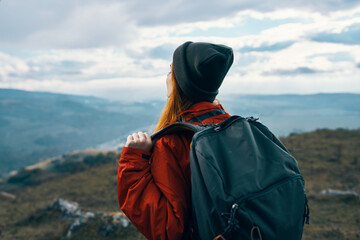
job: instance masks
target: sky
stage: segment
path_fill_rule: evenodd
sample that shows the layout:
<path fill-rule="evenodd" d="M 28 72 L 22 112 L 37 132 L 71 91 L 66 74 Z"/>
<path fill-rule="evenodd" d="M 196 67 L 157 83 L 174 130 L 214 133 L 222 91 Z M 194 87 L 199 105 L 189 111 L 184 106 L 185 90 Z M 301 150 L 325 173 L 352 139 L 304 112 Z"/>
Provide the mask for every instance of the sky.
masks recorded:
<path fill-rule="evenodd" d="M 156 99 L 166 99 L 166 75 L 169 71 L 172 55 L 177 46 L 187 41 L 200 42 L 210 42 L 230 46 L 234 52 L 234 62 L 221 87 L 219 97 L 231 94 L 304 94 L 338 92 L 360 93 L 360 1 L 350 0 L 326 0 L 322 1 L 304 0 L 285 1 L 235 0 L 199 0 L 195 1 L 175 0 L 171 1 L 157 0 L 150 1 L 144 0 L 51 0 L 0 0 L 0 88 L 8 88 L 94 96 L 123 101 L 146 101 Z"/>

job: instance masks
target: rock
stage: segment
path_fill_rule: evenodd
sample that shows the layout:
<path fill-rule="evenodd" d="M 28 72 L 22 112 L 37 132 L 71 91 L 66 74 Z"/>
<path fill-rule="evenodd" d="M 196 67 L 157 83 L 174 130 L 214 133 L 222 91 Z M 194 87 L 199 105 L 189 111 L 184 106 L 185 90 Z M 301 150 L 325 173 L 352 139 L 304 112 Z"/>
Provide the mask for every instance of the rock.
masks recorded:
<path fill-rule="evenodd" d="M 73 222 L 70 226 L 66 236 L 70 238 L 73 231 L 74 230 L 78 228 L 82 225 L 88 222 L 89 219 L 94 218 L 95 218 L 95 214 L 91 212 L 86 212 L 86 213 L 79 216 L 80 217 L 75 218 Z"/>
<path fill-rule="evenodd" d="M 108 213 L 102 213 L 101 224 L 98 229 L 98 234 L 105 237 L 110 235 L 120 226 L 124 228 L 125 228 L 129 227 L 130 221 L 123 212 L 110 212 Z"/>
<path fill-rule="evenodd" d="M 81 212 L 79 209 L 79 204 L 76 202 L 66 201 L 68 200 L 59 199 L 55 200 L 47 207 L 50 211 L 50 209 L 55 209 L 59 211 L 63 214 L 64 218 L 70 219 L 75 217 L 79 217 L 81 216 Z"/>
<path fill-rule="evenodd" d="M 5 192 L 0 192 L 0 196 L 2 199 L 15 200 L 16 198 L 17 197 L 13 194 L 12 194 Z"/>
<path fill-rule="evenodd" d="M 115 224 L 119 223 L 121 226 L 127 228 L 130 223 L 130 221 L 123 212 L 116 212 L 115 216 L 114 214 L 113 217 L 113 223 Z"/>
<path fill-rule="evenodd" d="M 329 196 L 334 197 L 338 196 L 345 197 L 355 198 L 356 200 L 360 200 L 360 195 L 354 191 L 345 191 L 330 189 L 326 189 L 328 190 L 323 190 L 317 195 L 322 196 Z"/>
<path fill-rule="evenodd" d="M 58 225 L 57 229 L 56 229 L 59 239 L 69 238 L 74 239 L 89 239 L 87 238 L 95 239 L 105 237 L 112 239 L 143 239 L 141 234 L 130 221 L 123 212 L 107 212 L 103 211 L 91 212 L 83 212 L 77 202 L 67 200 L 59 198 L 52 201 L 50 204 L 43 208 L 37 210 L 20 221 L 15 224 L 18 226 L 35 228 L 44 225 Z M 1 223 L 0 225 L 0 230 L 3 230 Z"/>
<path fill-rule="evenodd" d="M 130 225 L 130 221 L 123 212 L 98 212 L 94 213 L 92 212 L 88 212 L 82 213 L 77 202 L 68 201 L 60 198 L 55 200 L 49 205 L 47 206 L 46 211 L 47 213 L 52 212 L 60 212 L 64 219 L 72 221 L 68 230 L 66 234 L 66 237 L 70 238 L 74 230 L 82 227 L 88 223 L 90 219 L 100 218 L 100 222 L 99 227 L 97 233 L 103 236 L 108 236 L 115 232 L 119 227 L 126 228 Z"/>

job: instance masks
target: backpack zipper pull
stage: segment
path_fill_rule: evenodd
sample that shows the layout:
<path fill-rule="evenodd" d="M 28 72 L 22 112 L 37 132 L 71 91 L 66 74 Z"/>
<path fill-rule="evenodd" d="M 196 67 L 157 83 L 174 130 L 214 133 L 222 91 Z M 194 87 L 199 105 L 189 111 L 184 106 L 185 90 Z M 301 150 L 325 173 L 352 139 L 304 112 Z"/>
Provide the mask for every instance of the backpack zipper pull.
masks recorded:
<path fill-rule="evenodd" d="M 228 224 L 223 233 L 221 234 L 216 238 L 214 239 L 219 239 L 219 237 L 223 239 L 230 239 L 233 231 L 239 228 L 239 220 L 236 219 L 236 215 L 238 208 L 238 204 L 236 203 L 234 203 L 231 208 L 230 212 L 228 213 L 222 213 L 220 214 L 228 219 L 227 224 Z"/>
<path fill-rule="evenodd" d="M 237 210 L 238 208 L 238 204 L 236 203 L 235 202 L 232 206 L 230 214 L 229 224 L 233 225 L 235 222 L 234 222 L 236 215 Z"/>

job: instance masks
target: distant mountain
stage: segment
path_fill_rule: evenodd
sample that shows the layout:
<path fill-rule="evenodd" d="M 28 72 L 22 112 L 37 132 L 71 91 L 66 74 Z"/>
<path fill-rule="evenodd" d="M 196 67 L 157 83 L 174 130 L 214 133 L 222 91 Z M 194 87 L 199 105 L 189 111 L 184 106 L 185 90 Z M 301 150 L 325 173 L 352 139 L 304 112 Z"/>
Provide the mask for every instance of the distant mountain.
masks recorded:
<path fill-rule="evenodd" d="M 159 102 L 147 103 L 130 103 L 112 102 L 108 100 L 94 97 L 89 97 L 43 92 L 31 92 L 9 89 L 0 89 L 0 175 L 37 162 L 42 159 L 59 155 L 74 150 L 94 147 L 110 140 L 122 137 L 140 126 L 149 126 L 155 122 L 155 118 L 159 113 L 163 104 Z"/>
<path fill-rule="evenodd" d="M 244 117 L 251 116 L 258 117 L 260 121 L 264 124 L 277 136 L 286 136 L 292 133 L 299 133 L 312 131 L 316 129 L 326 128 L 331 129 L 341 128 L 348 129 L 356 129 L 360 128 L 360 94 L 338 93 L 326 94 L 296 95 L 295 94 L 281 95 L 228 95 L 220 99 L 222 106 L 232 115 L 239 115 Z M 115 149 L 119 142 L 119 138 L 108 142 L 103 145 L 106 149 Z"/>
<path fill-rule="evenodd" d="M 259 117 L 260 121 L 270 128 L 276 136 L 286 136 L 292 133 L 308 132 L 321 128 L 337 129 L 335 128 L 355 129 L 360 128 L 360 94 L 337 93 L 331 94 L 292 95 L 230 95 L 222 99 L 223 106 L 232 114 L 244 116 L 252 116 Z"/>
<path fill-rule="evenodd" d="M 159 100 L 146 103 L 130 103 L 116 102 L 101 98 L 42 92 L 32 92 L 10 89 L 0 89 L 0 175 L 35 163 L 43 159 L 67 153 L 73 150 L 79 150 L 91 147 L 110 150 L 119 148 L 124 144 L 127 135 L 135 131 L 141 130 L 152 131 L 165 102 Z M 360 94 L 315 94 L 311 95 L 228 95 L 220 99 L 223 106 L 233 115 L 250 116 L 256 116 L 278 136 L 286 136 L 292 133 L 308 132 L 320 128 L 346 128 L 353 129 L 360 128 Z"/>

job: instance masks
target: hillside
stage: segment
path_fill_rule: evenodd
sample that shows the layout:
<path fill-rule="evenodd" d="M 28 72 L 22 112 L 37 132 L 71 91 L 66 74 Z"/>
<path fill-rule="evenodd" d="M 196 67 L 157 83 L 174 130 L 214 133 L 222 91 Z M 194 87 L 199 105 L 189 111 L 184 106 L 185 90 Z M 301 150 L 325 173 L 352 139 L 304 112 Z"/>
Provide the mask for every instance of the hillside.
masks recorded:
<path fill-rule="evenodd" d="M 0 89 L 0 176 L 13 170 L 35 163 L 41 159 L 52 157 L 75 150 L 79 150 L 93 147 L 114 139 L 124 137 L 131 129 L 136 129 L 140 126 L 147 126 L 154 122 L 156 115 L 152 112 L 159 113 L 161 105 L 140 103 L 115 103 L 105 99 L 92 97 L 42 92 L 31 92 L 9 89 Z"/>
<path fill-rule="evenodd" d="M 321 129 L 310 133 L 296 134 L 281 139 L 292 154 L 297 158 L 300 169 L 305 179 L 306 189 L 309 197 L 311 214 L 310 221 L 310 225 L 306 226 L 303 239 L 360 239 L 360 233 L 359 227 L 360 221 L 360 200 L 359 196 L 360 190 L 360 147 L 360 130 L 351 130 L 339 129 L 335 130 Z M 332 197 L 319 194 L 328 189 L 346 191 L 350 194 L 341 195 Z M 352 191 L 357 192 L 357 196 L 351 195 Z"/>
<path fill-rule="evenodd" d="M 14 194 L 15 198 L 0 196 L 0 238 L 3 239 L 61 239 L 69 239 L 65 237 L 74 219 L 61 215 L 59 211 L 52 209 L 49 212 L 49 207 L 54 200 L 61 199 L 78 203 L 82 212 L 102 212 L 110 214 L 115 213 L 120 211 L 117 203 L 116 186 L 116 162 L 121 153 L 114 151 L 100 151 L 91 149 L 81 152 L 74 152 L 68 155 L 63 156 L 64 162 L 55 169 L 46 168 L 43 164 L 20 170 L 18 175 L 8 178 L 6 184 L 0 185 L 0 192 L 5 190 L 8 193 Z M 92 219 L 86 226 L 73 233 L 71 239 L 98 239 L 102 237 L 98 224 L 104 224 L 101 217 Z M 123 230 L 119 227 L 115 232 L 116 236 L 131 237 L 126 239 L 143 239 L 134 227 L 131 225 Z M 96 234 L 98 229 L 100 237 Z M 113 236 L 109 234 L 103 237 Z"/>
<path fill-rule="evenodd" d="M 108 225 L 113 212 L 119 211 L 116 194 L 116 178 L 117 162 L 121 152 L 109 151 L 88 150 L 83 152 L 75 152 L 23 170 L 0 185 L 0 190 L 15 195 L 10 197 L 0 196 L 0 238 L 5 240 L 16 239 L 89 239 L 144 239 L 131 224 L 129 226 L 112 224 Z M 360 192 L 359 182 L 360 178 L 360 130 L 351 130 L 339 129 L 335 130 L 321 129 L 313 132 L 292 135 L 281 139 L 287 147 L 297 159 L 302 173 L 305 179 L 310 208 L 310 225 L 305 226 L 303 239 L 358 239 L 360 235 L 359 229 L 360 217 L 360 202 L 359 195 L 346 194 L 337 196 L 330 196 L 321 192 L 329 189 Z M 71 237 L 65 238 L 73 221 L 63 217 L 56 209 L 52 208 L 55 199 L 62 199 L 78 203 L 81 212 L 93 213 L 95 217 L 89 218 L 87 223 L 73 231 Z M 104 231 L 110 226 L 112 230 Z"/>

